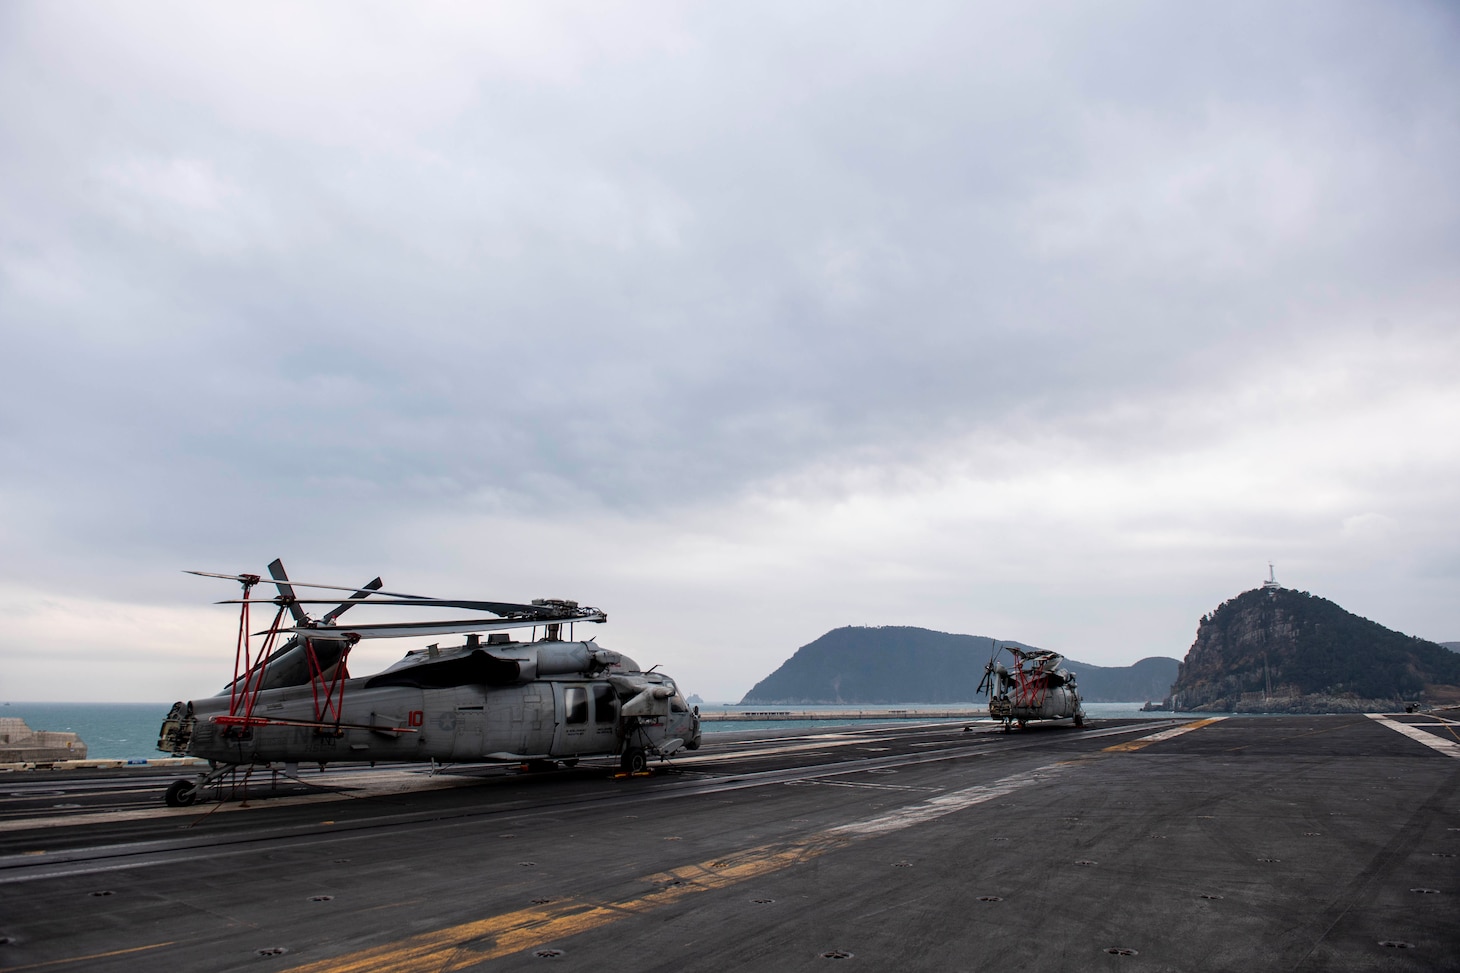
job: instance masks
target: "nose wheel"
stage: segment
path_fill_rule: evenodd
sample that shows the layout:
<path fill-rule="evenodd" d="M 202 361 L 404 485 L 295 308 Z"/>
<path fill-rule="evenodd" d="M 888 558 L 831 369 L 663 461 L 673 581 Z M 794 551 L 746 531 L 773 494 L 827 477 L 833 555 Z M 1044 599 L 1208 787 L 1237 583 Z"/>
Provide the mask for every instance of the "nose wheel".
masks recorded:
<path fill-rule="evenodd" d="M 648 758 L 645 750 L 639 747 L 629 747 L 623 753 L 621 759 L 621 768 L 625 774 L 638 774 L 647 771 L 648 765 Z"/>
<path fill-rule="evenodd" d="M 168 807 L 186 807 L 194 804 L 198 796 L 199 786 L 195 781 L 181 779 L 173 782 L 167 789 L 163 799 Z"/>
<path fill-rule="evenodd" d="M 168 807 L 185 807 L 193 805 L 204 792 L 218 783 L 226 776 L 239 769 L 240 764 L 223 764 L 210 762 L 210 769 L 208 773 L 196 779 L 179 779 L 170 784 L 163 796 Z M 245 775 L 245 786 L 248 779 Z"/>

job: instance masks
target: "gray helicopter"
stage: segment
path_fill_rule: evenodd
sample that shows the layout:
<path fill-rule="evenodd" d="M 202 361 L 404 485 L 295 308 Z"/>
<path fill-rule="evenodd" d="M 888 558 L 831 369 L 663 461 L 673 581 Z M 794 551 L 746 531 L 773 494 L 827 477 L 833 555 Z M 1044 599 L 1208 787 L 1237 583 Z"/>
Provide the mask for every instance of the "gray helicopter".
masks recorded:
<path fill-rule="evenodd" d="M 533 770 L 575 765 L 581 758 L 614 757 L 626 774 L 645 773 L 651 757 L 665 758 L 701 745 L 700 721 L 671 678 L 589 640 L 572 640 L 576 623 L 605 623 L 604 612 L 566 600 L 541 599 L 525 604 L 433 598 L 382 591 L 379 577 L 359 588 L 291 582 L 278 559 L 268 566 L 279 595 L 273 598 L 250 598 L 261 576 L 187 572 L 241 583 L 244 597 L 219 603 L 241 606 L 233 680 L 216 696 L 175 703 L 161 727 L 158 750 L 210 760 L 210 773 L 173 782 L 164 796 L 169 806 L 188 806 L 239 767 L 281 766 L 291 775 L 300 763 L 408 761 L 520 763 Z M 350 650 L 360 639 L 423 636 L 464 633 L 463 644 L 411 650 L 395 664 L 372 676 L 351 677 L 346 667 Z M 365 603 L 379 606 L 465 609 L 494 617 L 347 626 L 338 620 L 345 611 Z M 251 632 L 251 607 L 274 607 L 274 622 L 261 632 Z M 297 598 L 295 587 L 352 592 L 345 600 Z M 304 606 L 334 604 L 321 618 L 311 618 Z M 533 636 L 523 642 L 507 633 L 530 628 Z"/>
<path fill-rule="evenodd" d="M 1006 733 L 1014 722 L 1023 730 L 1028 721 L 1072 718 L 1075 728 L 1084 728 L 1085 716 L 1074 673 L 1062 667 L 1063 656 L 1050 650 L 1027 649 L 1006 645 L 1001 647 L 1013 656 L 1015 661 L 1012 669 L 995 660 L 1000 647 L 996 645 L 977 692 L 989 694 L 989 716 L 1002 721 Z"/>

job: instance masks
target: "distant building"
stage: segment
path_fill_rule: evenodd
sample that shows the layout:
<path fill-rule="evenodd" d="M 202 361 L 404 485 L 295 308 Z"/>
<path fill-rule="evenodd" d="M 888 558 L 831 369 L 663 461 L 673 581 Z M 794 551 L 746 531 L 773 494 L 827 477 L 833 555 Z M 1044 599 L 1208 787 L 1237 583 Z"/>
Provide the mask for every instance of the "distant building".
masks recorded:
<path fill-rule="evenodd" d="M 1269 579 L 1262 582 L 1261 589 L 1272 590 L 1281 590 L 1282 586 L 1275 580 L 1275 570 L 1272 562 L 1269 562 Z"/>

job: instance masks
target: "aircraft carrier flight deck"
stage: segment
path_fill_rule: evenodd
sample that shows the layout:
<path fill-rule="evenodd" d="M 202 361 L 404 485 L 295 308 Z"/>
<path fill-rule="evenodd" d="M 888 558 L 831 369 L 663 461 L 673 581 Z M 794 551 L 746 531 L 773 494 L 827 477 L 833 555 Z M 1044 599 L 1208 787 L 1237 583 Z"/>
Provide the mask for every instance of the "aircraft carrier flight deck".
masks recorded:
<path fill-rule="evenodd" d="M 303 768 L 297 781 L 258 772 L 218 800 L 172 809 L 161 798 L 177 770 L 13 772 L 0 780 L 0 970 L 366 971 L 530 970 L 651 971 L 991 970 L 1252 971 L 1460 970 L 1460 719 L 1455 713 L 1088 722 L 1085 729 L 1039 724 L 1009 734 L 988 723 L 939 722 L 718 734 L 647 776 L 625 777 L 609 762 L 538 774 L 495 766 Z"/>

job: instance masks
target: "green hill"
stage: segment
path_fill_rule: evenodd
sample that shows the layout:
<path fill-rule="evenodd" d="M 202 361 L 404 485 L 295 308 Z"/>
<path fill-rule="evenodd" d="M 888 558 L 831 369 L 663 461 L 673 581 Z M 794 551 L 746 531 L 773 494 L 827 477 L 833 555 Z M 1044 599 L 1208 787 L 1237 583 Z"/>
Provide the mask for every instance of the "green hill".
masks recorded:
<path fill-rule="evenodd" d="M 1239 594 L 1202 619 L 1172 691 L 1179 696 L 1180 709 L 1193 711 L 1314 712 L 1387 710 L 1406 700 L 1447 701 L 1460 691 L 1460 655 L 1434 643 L 1396 632 L 1347 611 L 1331 601 L 1303 592 L 1278 588 L 1258 588 Z"/>
<path fill-rule="evenodd" d="M 915 627 L 841 627 L 798 649 L 783 665 L 753 687 L 740 702 L 744 704 L 827 703 L 871 704 L 972 702 L 995 642 L 992 638 L 939 632 Z M 1067 659 L 1066 665 L 1076 675 L 1082 696 L 1089 702 L 1165 699 L 1178 667 L 1177 659 L 1148 658 L 1128 667 L 1100 667 Z M 1024 644 L 1005 640 L 1004 644 L 1033 648 Z"/>

